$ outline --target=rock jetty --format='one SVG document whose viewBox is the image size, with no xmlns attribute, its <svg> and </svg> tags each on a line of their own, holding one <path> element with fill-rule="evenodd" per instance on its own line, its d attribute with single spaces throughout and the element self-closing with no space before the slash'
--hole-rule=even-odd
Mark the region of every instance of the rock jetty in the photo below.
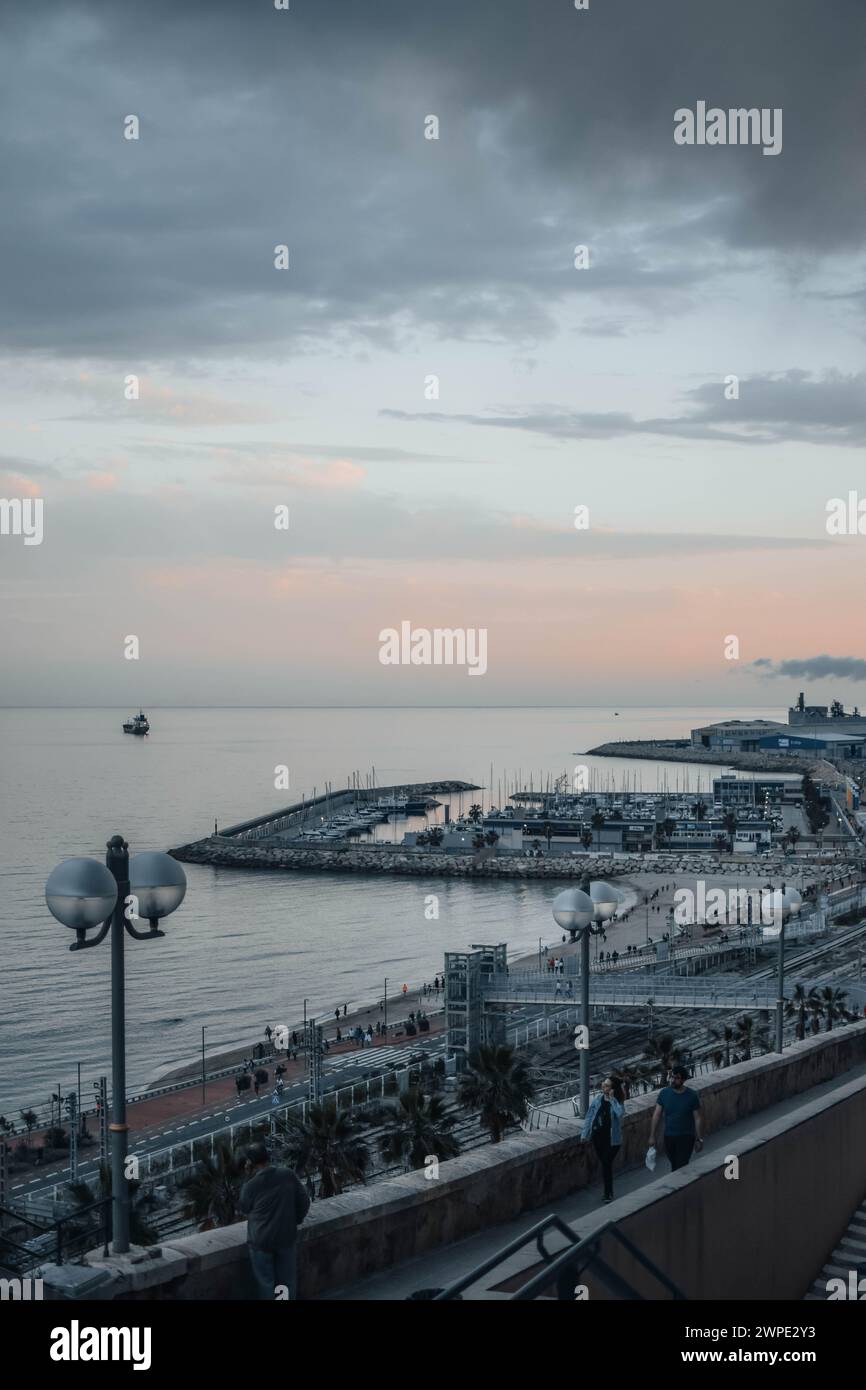
<svg viewBox="0 0 866 1390">
<path fill-rule="evenodd" d="M 487 849 L 476 854 L 456 854 L 426 849 L 403 849 L 396 847 L 317 846 L 291 847 L 237 841 L 216 835 L 168 851 L 179 862 L 225 867 L 264 870 L 370 875 L 397 875 L 422 878 L 460 877 L 494 879 L 542 879 L 578 881 L 586 875 L 607 880 L 644 873 L 659 873 L 677 875 L 738 872 L 744 874 L 752 872 L 764 877 L 770 872 L 792 867 L 792 861 L 781 856 L 761 856 L 759 863 L 745 857 L 671 853 L 632 855 L 612 861 L 609 856 L 579 855 L 570 856 L 554 855 L 541 858 L 496 854 Z"/>
</svg>

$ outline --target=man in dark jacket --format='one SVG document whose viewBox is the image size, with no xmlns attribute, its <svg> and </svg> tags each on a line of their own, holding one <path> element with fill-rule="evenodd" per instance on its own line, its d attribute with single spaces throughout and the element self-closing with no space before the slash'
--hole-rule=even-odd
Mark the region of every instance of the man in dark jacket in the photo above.
<svg viewBox="0 0 866 1390">
<path fill-rule="evenodd" d="M 252 1175 L 242 1188 L 239 1200 L 240 1209 L 248 1218 L 248 1245 L 253 1272 L 262 1300 L 295 1299 L 297 1286 L 296 1259 L 298 1227 L 306 1216 L 310 1206 L 310 1199 L 295 1172 L 287 1167 L 272 1167 L 266 1146 L 260 1143 L 251 1145 L 247 1151 L 247 1168 Z"/>
</svg>

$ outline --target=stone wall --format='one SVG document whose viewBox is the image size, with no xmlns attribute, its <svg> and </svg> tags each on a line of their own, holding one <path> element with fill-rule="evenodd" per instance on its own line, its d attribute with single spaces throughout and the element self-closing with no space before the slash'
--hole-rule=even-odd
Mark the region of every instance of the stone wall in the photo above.
<svg viewBox="0 0 866 1390">
<path fill-rule="evenodd" d="M 610 879 L 643 873 L 686 874 L 754 872 L 766 879 L 768 875 L 809 865 L 807 861 L 784 856 L 781 852 L 758 856 L 718 855 L 705 851 L 673 851 L 611 856 L 584 854 L 546 856 L 542 858 L 523 858 L 515 855 L 461 854 L 389 847 L 295 848 L 236 841 L 215 835 L 168 851 L 179 862 L 225 867 L 344 874 L 389 875 L 431 878 L 461 877 L 495 879 L 580 880 L 586 876 Z"/>
<path fill-rule="evenodd" d="M 580 1142 L 578 1123 L 564 1120 L 555 1130 L 518 1135 L 441 1164 L 439 1180 L 429 1181 L 423 1172 L 411 1173 L 314 1204 L 303 1230 L 300 1260 L 301 1295 L 310 1298 L 356 1283 L 364 1277 L 528 1212 L 539 1212 L 558 1199 L 596 1180 L 596 1160 L 591 1145 Z M 699 1091 L 708 1134 L 835 1077 L 866 1061 L 866 1026 L 864 1022 L 790 1046 L 782 1056 L 762 1057 L 690 1083 Z M 250 1291 L 246 1252 L 246 1224 L 165 1241 L 161 1255 L 90 1260 L 111 1272 L 114 1281 L 105 1297 L 246 1298 Z M 629 1167 L 643 1164 L 654 1095 L 630 1101 L 624 1125 L 621 1165 Z M 814 1194 L 824 1189 L 815 1178 Z M 862 1146 L 857 1160 L 862 1175 Z M 622 1201 L 639 1201 L 641 1193 Z M 774 1202 L 771 1189 L 764 1196 Z"/>
<path fill-rule="evenodd" d="M 581 1221 L 580 1237 L 592 1237 L 609 1219 L 693 1300 L 791 1300 L 803 1297 L 836 1246 L 866 1192 L 866 1078 L 861 1077 L 736 1141 L 731 1156 L 707 1154 L 692 1160 L 686 1169 L 666 1175 L 642 1190 L 615 1202 L 604 1212 Z M 605 1237 L 603 1247 L 604 1261 L 648 1299 L 668 1295 L 614 1239 Z M 591 1301 L 613 1297 L 607 1287 L 591 1273 L 583 1279 Z"/>
</svg>

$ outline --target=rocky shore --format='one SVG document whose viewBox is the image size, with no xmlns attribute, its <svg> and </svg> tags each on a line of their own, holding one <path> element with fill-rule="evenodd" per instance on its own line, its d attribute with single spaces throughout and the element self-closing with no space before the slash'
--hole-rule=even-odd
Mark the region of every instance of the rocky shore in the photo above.
<svg viewBox="0 0 866 1390">
<path fill-rule="evenodd" d="M 776 753 L 721 752 L 717 749 L 708 749 L 696 747 L 684 741 L 671 741 L 628 740 L 606 743 L 586 751 L 586 756 L 597 756 L 700 763 L 752 771 L 802 773 L 815 770 L 816 759 L 808 754 L 790 756 Z"/>
<path fill-rule="evenodd" d="M 743 858 L 695 853 L 673 853 L 634 855 L 613 860 L 609 856 L 581 855 L 568 856 L 554 855 L 538 858 L 498 855 L 488 849 L 477 854 L 458 855 L 427 850 L 403 850 L 398 848 L 326 847 L 293 848 L 233 841 L 216 835 L 168 851 L 179 862 L 225 867 L 310 872 L 421 877 L 464 877 L 496 879 L 554 879 L 578 881 L 585 875 L 609 879 L 645 874 L 755 873 L 762 876 L 794 867 L 792 860 L 779 855 Z"/>
</svg>

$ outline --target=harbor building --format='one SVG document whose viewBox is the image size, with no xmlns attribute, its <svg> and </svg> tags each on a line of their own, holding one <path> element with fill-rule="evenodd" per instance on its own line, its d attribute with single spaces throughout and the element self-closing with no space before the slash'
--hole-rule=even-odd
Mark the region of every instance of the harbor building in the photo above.
<svg viewBox="0 0 866 1390">
<path fill-rule="evenodd" d="M 866 734 L 837 730 L 830 721 L 823 725 L 806 727 L 800 726 L 795 734 L 790 726 L 764 720 L 728 720 L 691 730 L 692 747 L 704 748 L 720 753 L 776 753 L 807 752 L 819 757 L 858 759 L 863 758 L 866 745 Z"/>
<path fill-rule="evenodd" d="M 767 805 L 796 804 L 802 801 L 801 781 L 798 777 L 778 778 L 760 777 L 750 778 L 727 774 L 713 779 L 713 803 L 727 810 L 742 807 L 754 807 Z"/>
</svg>

